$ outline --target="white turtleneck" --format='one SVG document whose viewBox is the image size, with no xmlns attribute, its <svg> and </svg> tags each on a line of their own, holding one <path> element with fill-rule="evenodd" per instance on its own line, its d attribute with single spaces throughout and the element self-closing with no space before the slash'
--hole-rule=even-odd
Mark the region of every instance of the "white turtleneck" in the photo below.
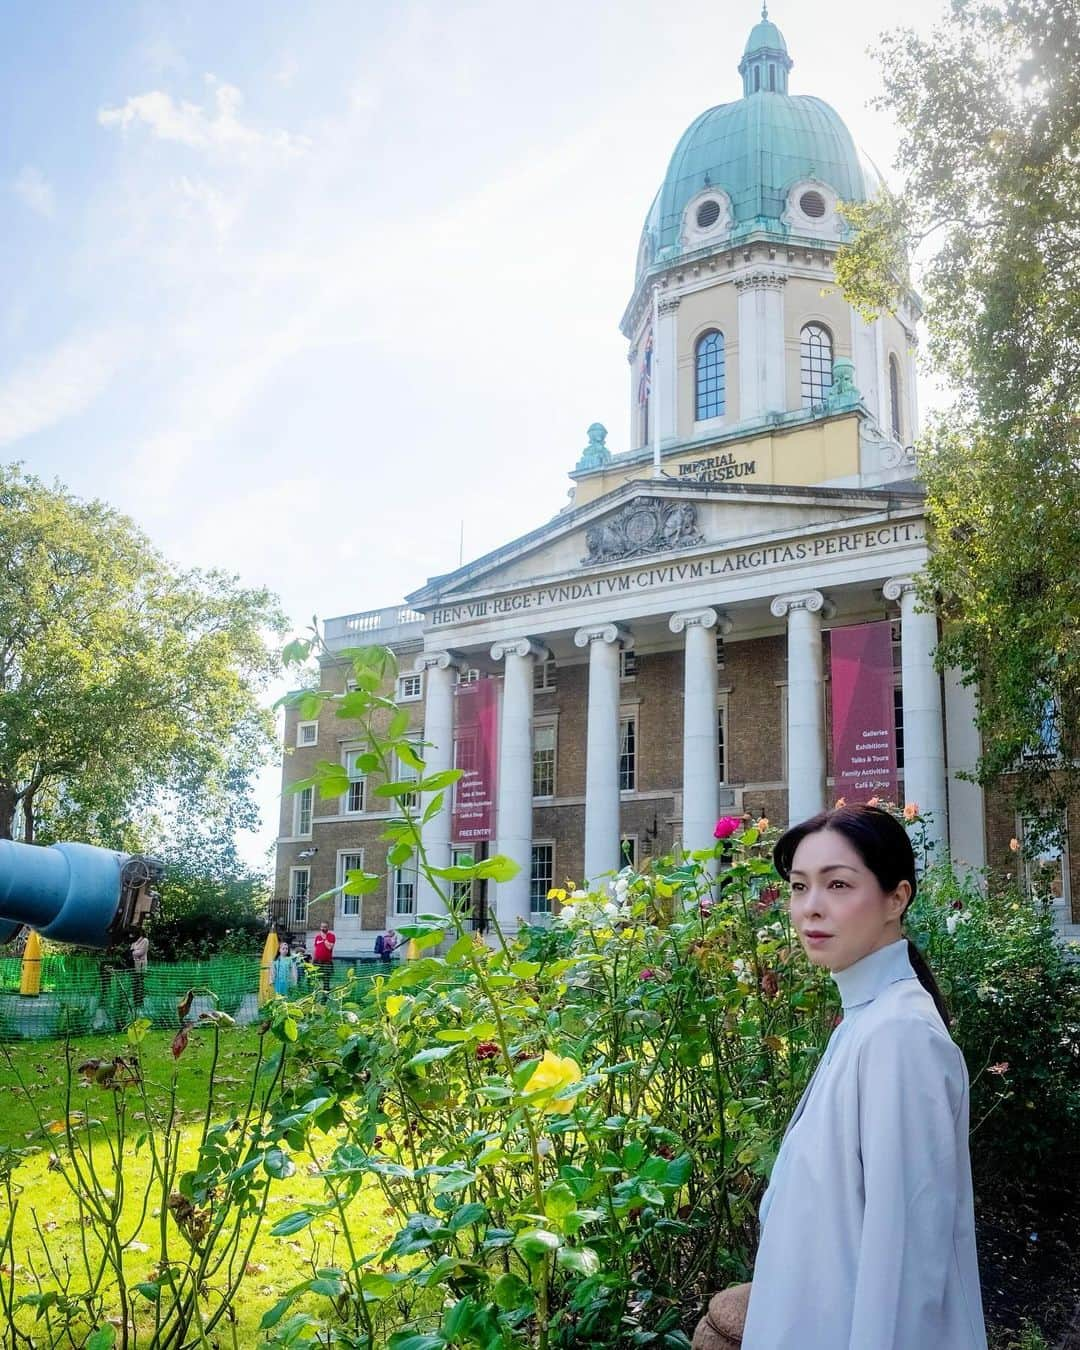
<svg viewBox="0 0 1080 1350">
<path fill-rule="evenodd" d="M 911 967 L 904 938 L 833 974 L 845 1012 L 789 1124 L 760 1212 L 761 1236 L 742 1350 L 986 1350 L 976 1253 L 968 1139 L 968 1077 L 963 1057 Z"/>
</svg>

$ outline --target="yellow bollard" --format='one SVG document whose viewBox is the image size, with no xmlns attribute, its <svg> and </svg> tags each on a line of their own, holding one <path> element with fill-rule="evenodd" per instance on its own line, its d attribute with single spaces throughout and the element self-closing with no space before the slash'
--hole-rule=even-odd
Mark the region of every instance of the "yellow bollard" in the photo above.
<svg viewBox="0 0 1080 1350">
<path fill-rule="evenodd" d="M 417 959 L 420 954 L 420 950 L 417 942 L 415 938 L 408 940 L 405 955 L 405 959 L 409 961 Z"/>
<path fill-rule="evenodd" d="M 31 930 L 28 936 L 21 963 L 20 994 L 24 996 L 36 996 L 40 995 L 42 950 L 40 936 L 36 930 Z"/>
<path fill-rule="evenodd" d="M 260 1006 L 270 999 L 274 994 L 272 979 L 272 964 L 277 954 L 279 947 L 279 941 L 276 931 L 271 930 L 268 934 L 261 957 L 258 997 L 258 1002 Z"/>
</svg>

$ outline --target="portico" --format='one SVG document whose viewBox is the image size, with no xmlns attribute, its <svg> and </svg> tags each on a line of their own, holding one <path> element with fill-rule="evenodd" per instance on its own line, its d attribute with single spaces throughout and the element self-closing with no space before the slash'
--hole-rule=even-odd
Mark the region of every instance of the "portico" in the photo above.
<svg viewBox="0 0 1080 1350">
<path fill-rule="evenodd" d="M 534 916 L 536 896 L 530 893 L 530 867 L 537 830 L 532 774 L 536 698 L 542 663 L 553 663 L 556 673 L 584 667 L 584 791 L 563 806 L 581 819 L 580 879 L 593 880 L 620 867 L 627 813 L 642 784 L 626 785 L 619 729 L 634 721 L 635 752 L 666 758 L 672 835 L 686 850 L 709 847 L 716 818 L 744 795 L 733 773 L 718 764 L 722 689 L 717 639 L 728 649 L 782 637 L 786 660 L 773 677 L 778 717 L 771 733 L 787 747 L 784 783 L 763 785 L 757 797 L 783 806 L 781 819 L 800 819 L 830 804 L 827 634 L 832 626 L 888 617 L 899 625 L 903 722 L 912 749 L 904 780 L 904 795 L 933 813 L 933 833 L 945 840 L 948 830 L 940 680 L 932 665 L 937 620 L 917 607 L 913 582 L 928 557 L 920 495 L 913 491 L 754 488 L 649 481 L 633 483 L 602 502 L 560 516 L 548 526 L 409 596 L 410 604 L 425 614 L 425 657 L 441 675 L 427 684 L 426 740 L 445 724 L 442 652 L 502 682 L 496 844 L 522 866 L 518 881 L 499 887 L 499 922 L 510 930 Z M 680 715 L 662 718 L 664 746 L 656 747 L 655 713 L 627 715 L 626 653 L 640 664 L 664 657 L 680 678 L 669 694 Z M 446 830 L 436 817 L 427 827 L 441 843 Z"/>
</svg>

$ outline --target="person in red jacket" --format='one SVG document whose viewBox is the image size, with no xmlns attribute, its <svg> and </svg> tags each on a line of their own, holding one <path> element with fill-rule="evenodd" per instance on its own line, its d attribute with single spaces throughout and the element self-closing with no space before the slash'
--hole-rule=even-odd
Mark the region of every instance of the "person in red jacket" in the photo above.
<svg viewBox="0 0 1080 1350">
<path fill-rule="evenodd" d="M 330 986 L 333 958 L 333 949 L 336 942 L 336 936 L 330 928 L 328 923 L 324 922 L 320 926 L 319 931 L 315 934 L 313 948 L 313 962 L 319 969 L 324 990 L 328 991 Z"/>
</svg>

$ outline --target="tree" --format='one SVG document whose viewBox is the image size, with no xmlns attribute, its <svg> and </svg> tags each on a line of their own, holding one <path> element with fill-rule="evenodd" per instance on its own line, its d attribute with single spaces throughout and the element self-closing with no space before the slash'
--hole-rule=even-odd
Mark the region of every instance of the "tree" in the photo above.
<svg viewBox="0 0 1080 1350">
<path fill-rule="evenodd" d="M 920 259 L 931 356 L 959 391 L 953 408 L 933 420 L 918 448 L 934 550 L 925 598 L 937 601 L 944 619 L 939 665 L 956 665 L 978 689 L 984 749 L 977 776 L 985 783 L 1009 772 L 1019 810 L 1048 828 L 1080 785 L 1080 247 L 1080 11 L 1072 0 L 955 0 L 930 39 L 902 30 L 883 38 L 884 106 L 898 119 L 903 135 L 898 164 L 904 176 L 903 192 L 846 210 L 856 234 L 838 261 L 838 277 L 847 296 L 865 313 L 893 307 L 907 279 L 907 257 Z"/>
<path fill-rule="evenodd" d="M 15 466 L 0 468 L 0 839 L 18 833 L 29 842 L 65 837 L 117 847 L 139 846 L 154 830 L 154 822 L 192 811 L 231 830 L 252 820 L 249 777 L 275 751 L 272 717 L 259 703 L 258 692 L 279 667 L 268 641 L 285 627 L 276 599 L 265 590 L 247 589 L 222 572 L 184 571 L 169 565 L 131 521 L 99 501 L 79 501 L 58 484 L 50 487 Z"/>
</svg>

